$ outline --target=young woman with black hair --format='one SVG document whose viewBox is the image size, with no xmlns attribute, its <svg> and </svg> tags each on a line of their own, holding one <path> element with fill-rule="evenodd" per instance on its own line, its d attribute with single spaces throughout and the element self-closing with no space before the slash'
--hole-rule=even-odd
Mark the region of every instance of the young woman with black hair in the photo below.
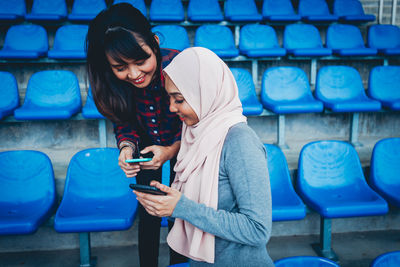
<svg viewBox="0 0 400 267">
<path fill-rule="evenodd" d="M 169 111 L 169 97 L 165 90 L 162 70 L 180 51 L 159 48 L 159 38 L 151 30 L 150 24 L 140 11 L 129 4 L 121 3 L 112 6 L 98 14 L 94 20 L 90 23 L 86 41 L 87 59 L 87 68 L 94 100 L 99 111 L 114 123 L 114 130 L 118 146 L 120 150 L 119 165 L 128 177 L 136 177 L 137 183 L 148 185 L 151 180 L 161 181 L 161 167 L 166 161 L 171 160 L 171 171 L 176 161 L 176 156 L 180 146 L 181 127 L 182 123 L 177 115 Z M 139 211 L 139 251 L 140 265 L 144 267 L 158 266 L 158 258 L 160 231 L 160 218 L 149 215 L 140 204 Z M 150 152 L 154 154 L 152 161 L 140 163 L 126 163 L 125 159 L 130 159 L 139 152 L 144 154 Z M 170 260 L 171 264 L 187 261 L 184 257 L 171 251 Z M 171 173 L 171 184 L 175 174 Z"/>
</svg>

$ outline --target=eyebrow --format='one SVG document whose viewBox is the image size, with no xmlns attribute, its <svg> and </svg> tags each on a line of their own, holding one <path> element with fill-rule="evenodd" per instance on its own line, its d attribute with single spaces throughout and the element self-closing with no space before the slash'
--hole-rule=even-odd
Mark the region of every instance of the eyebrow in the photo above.
<svg viewBox="0 0 400 267">
<path fill-rule="evenodd" d="M 173 92 L 168 94 L 171 96 L 180 96 L 178 95 L 182 96 L 183 95 L 179 92 Z"/>
</svg>

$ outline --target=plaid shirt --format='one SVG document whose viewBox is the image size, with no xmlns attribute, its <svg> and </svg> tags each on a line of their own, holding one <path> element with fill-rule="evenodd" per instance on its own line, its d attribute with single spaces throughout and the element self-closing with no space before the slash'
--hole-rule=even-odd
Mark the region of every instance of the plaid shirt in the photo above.
<svg viewBox="0 0 400 267">
<path fill-rule="evenodd" d="M 149 137 L 153 144 L 162 146 L 171 145 L 176 141 L 180 140 L 181 134 L 182 123 L 177 115 L 169 111 L 169 97 L 164 87 L 164 77 L 161 71 L 161 81 L 152 82 L 147 88 L 136 88 L 134 92 L 136 111 L 137 123 L 133 124 L 114 124 L 114 132 L 116 137 L 118 148 L 121 141 L 129 141 L 135 144 L 140 141 L 143 136 L 140 136 L 139 129 L 140 129 Z M 162 68 L 165 68 L 180 51 L 161 48 L 162 62 Z"/>
</svg>

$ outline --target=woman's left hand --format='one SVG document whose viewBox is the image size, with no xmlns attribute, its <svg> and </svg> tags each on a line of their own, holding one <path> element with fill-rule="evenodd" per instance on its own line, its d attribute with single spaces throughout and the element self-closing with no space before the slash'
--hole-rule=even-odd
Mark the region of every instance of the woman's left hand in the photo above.
<svg viewBox="0 0 400 267">
<path fill-rule="evenodd" d="M 163 217 L 171 216 L 181 196 L 181 192 L 177 190 L 162 184 L 156 181 L 153 181 L 149 184 L 156 187 L 162 191 L 168 194 L 163 196 L 161 195 L 155 195 L 139 192 L 134 190 L 133 192 L 137 195 L 137 199 L 140 203 L 150 215 L 154 216 Z"/>
<path fill-rule="evenodd" d="M 146 147 L 139 153 L 144 154 L 151 152 L 152 152 L 154 156 L 152 160 L 148 162 L 141 162 L 140 165 L 141 169 L 154 170 L 158 169 L 167 161 L 174 157 L 178 152 L 180 145 L 180 141 L 176 141 L 175 143 L 170 146 L 164 146 L 154 145 Z"/>
</svg>

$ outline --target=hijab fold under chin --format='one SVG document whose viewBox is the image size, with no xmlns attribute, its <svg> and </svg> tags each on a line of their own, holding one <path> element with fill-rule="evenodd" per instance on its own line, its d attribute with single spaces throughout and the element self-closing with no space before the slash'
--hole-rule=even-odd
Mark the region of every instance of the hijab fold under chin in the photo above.
<svg viewBox="0 0 400 267">
<path fill-rule="evenodd" d="M 216 54 L 205 48 L 193 47 L 185 50 L 175 57 L 171 63 L 163 70 L 174 83 L 185 99 L 195 112 L 199 119 L 198 123 L 192 126 L 187 126 L 183 123 L 181 146 L 177 158 L 177 162 L 174 169 L 176 174 L 172 187 L 178 189 L 188 198 L 196 202 L 201 203 L 216 210 L 218 205 L 218 182 L 220 158 L 226 135 L 232 126 L 241 122 L 246 122 L 246 117 L 242 115 L 242 106 L 238 96 L 238 89 L 234 78 L 228 67 Z M 214 264 L 215 244 L 215 236 L 207 233 L 187 222 L 177 218 L 167 238 L 167 242 L 171 248 L 181 254 L 198 261 L 205 261 Z"/>
</svg>

